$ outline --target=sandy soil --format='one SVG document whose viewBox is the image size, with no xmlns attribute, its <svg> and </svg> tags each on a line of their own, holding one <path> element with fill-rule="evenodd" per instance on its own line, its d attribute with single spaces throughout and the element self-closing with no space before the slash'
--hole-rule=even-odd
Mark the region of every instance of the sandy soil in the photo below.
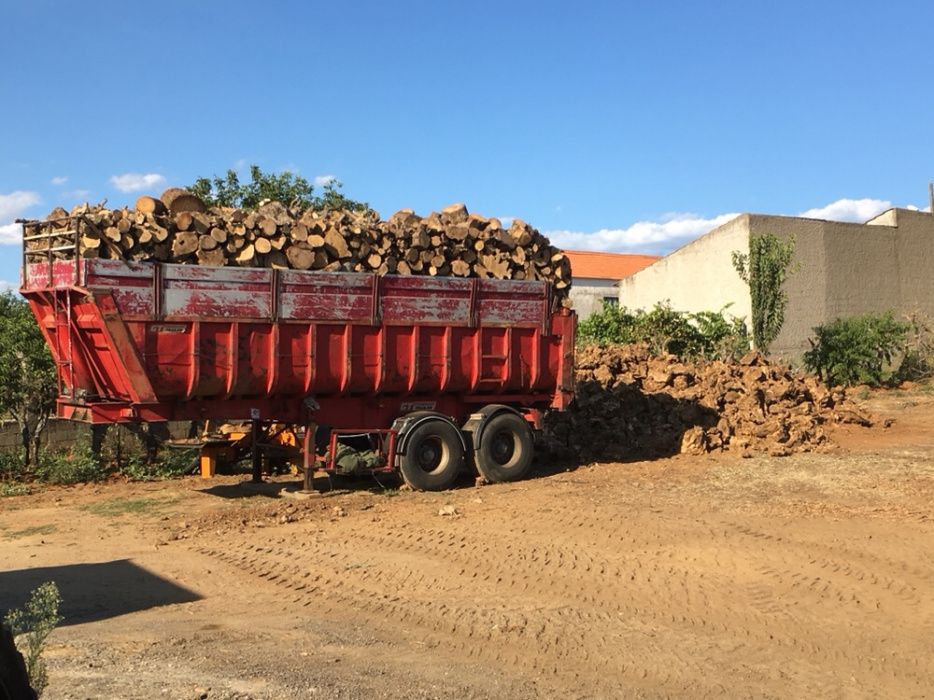
<svg viewBox="0 0 934 700">
<path fill-rule="evenodd" d="M 650 462 L 589 465 L 509 485 L 463 488 L 439 495 L 380 490 L 368 482 L 302 501 L 293 496 L 289 479 L 255 491 L 233 478 L 59 488 L 0 501 L 0 607 L 21 603 L 38 583 L 52 578 L 63 589 L 65 622 L 51 638 L 49 698 L 325 698 L 882 697 L 931 698 L 934 676 L 934 398 L 928 391 L 880 394 L 873 401 L 875 412 L 897 419 L 891 428 L 839 432 L 837 452 L 784 458 L 680 457 Z"/>
</svg>

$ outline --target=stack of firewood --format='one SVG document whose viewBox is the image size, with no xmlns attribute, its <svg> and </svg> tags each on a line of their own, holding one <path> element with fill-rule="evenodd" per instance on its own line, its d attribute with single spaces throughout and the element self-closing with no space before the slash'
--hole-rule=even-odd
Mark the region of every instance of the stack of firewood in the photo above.
<svg viewBox="0 0 934 700">
<path fill-rule="evenodd" d="M 73 231 L 80 215 L 78 250 L 80 256 L 218 266 L 272 267 L 308 270 L 374 272 L 384 274 L 449 276 L 548 281 L 559 298 L 566 299 L 572 279 L 569 259 L 534 228 L 517 218 L 506 228 L 500 220 L 469 213 L 464 204 L 456 204 L 422 218 L 407 208 L 382 221 L 376 211 L 297 210 L 275 200 L 263 204 L 255 211 L 221 207 L 207 208 L 194 194 L 173 187 L 159 198 L 140 196 L 134 209 L 109 209 L 103 206 L 81 205 L 69 211 L 57 207 L 45 221 L 26 224 L 26 236 L 45 233 Z M 42 239 L 26 243 L 32 250 L 48 244 Z"/>
</svg>

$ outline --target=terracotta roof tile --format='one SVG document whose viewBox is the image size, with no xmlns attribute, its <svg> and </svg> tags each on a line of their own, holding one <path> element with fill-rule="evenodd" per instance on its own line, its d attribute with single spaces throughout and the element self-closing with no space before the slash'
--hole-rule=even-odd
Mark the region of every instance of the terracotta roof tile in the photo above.
<svg viewBox="0 0 934 700">
<path fill-rule="evenodd" d="M 660 256 L 583 251 L 575 251 L 565 250 L 564 252 L 570 260 L 574 279 L 584 278 L 621 280 L 643 269 L 658 260 Z"/>
</svg>

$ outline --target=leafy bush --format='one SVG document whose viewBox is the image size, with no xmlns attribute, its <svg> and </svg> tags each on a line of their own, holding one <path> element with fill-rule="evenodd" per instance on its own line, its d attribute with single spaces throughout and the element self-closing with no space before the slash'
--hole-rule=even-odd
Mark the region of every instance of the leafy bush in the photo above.
<svg viewBox="0 0 934 700">
<path fill-rule="evenodd" d="M 930 320 L 919 314 L 913 314 L 907 319 L 908 329 L 906 348 L 896 375 L 899 380 L 920 380 L 934 376 L 934 325 Z"/>
<path fill-rule="evenodd" d="M 59 590 L 54 582 L 46 582 L 33 591 L 24 608 L 11 610 L 6 616 L 4 622 L 18 641 L 17 645 L 24 658 L 30 683 L 40 697 L 48 682 L 46 667 L 41 657 L 46 645 L 48 637 L 62 619 L 59 615 L 59 608 L 61 601 Z"/>
<path fill-rule="evenodd" d="M 156 458 L 151 461 L 135 458 L 129 460 L 118 468 L 118 473 L 131 480 L 138 481 L 150 481 L 167 479 L 189 474 L 198 466 L 199 451 L 195 448 L 191 449 L 184 448 L 176 449 L 162 448 Z"/>
<path fill-rule="evenodd" d="M 99 481 L 109 476 L 111 472 L 93 453 L 89 445 L 85 442 L 80 442 L 69 450 L 63 451 L 43 451 L 35 471 L 36 478 L 41 481 L 54 484 L 71 484 L 84 482 Z"/>
<path fill-rule="evenodd" d="M 815 338 L 808 340 L 812 347 L 803 355 L 805 366 L 831 385 L 850 385 L 863 384 L 878 386 L 896 377 L 895 360 L 904 354 L 910 324 L 896 320 L 891 312 L 881 314 L 873 313 L 854 317 L 838 319 L 814 328 Z"/>
<path fill-rule="evenodd" d="M 629 309 L 605 304 L 601 311 L 592 315 L 580 323 L 577 335 L 581 343 L 614 344 L 646 343 L 653 354 L 669 353 L 685 358 L 729 359 L 743 354 L 749 350 L 749 340 L 743 319 L 726 315 L 725 311 L 692 313 L 676 311 L 667 303 L 659 303 L 650 311 Z"/>
</svg>

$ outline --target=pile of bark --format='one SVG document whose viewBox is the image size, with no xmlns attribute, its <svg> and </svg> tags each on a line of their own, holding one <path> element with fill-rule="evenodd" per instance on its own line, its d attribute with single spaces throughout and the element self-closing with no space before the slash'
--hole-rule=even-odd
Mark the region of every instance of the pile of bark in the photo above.
<svg viewBox="0 0 934 700">
<path fill-rule="evenodd" d="M 577 355 L 577 398 L 568 412 L 549 415 L 546 433 L 547 441 L 555 451 L 586 460 L 647 458 L 684 453 L 699 454 L 716 451 L 737 451 L 747 456 L 763 452 L 777 457 L 817 449 L 827 445 L 826 425 L 833 423 L 871 424 L 869 416 L 847 398 L 843 388 L 829 388 L 814 376 L 798 374 L 786 366 L 771 363 L 758 353 L 750 353 L 737 362 L 684 362 L 673 356 L 651 356 L 644 345 L 583 348 Z"/>
<path fill-rule="evenodd" d="M 158 198 L 146 196 L 138 198 L 135 209 L 82 205 L 68 211 L 58 208 L 43 222 L 28 222 L 26 239 L 39 233 L 62 233 L 56 246 L 66 242 L 79 214 L 82 220 L 77 252 L 80 256 L 218 266 L 271 267 L 310 270 L 374 272 L 382 274 L 451 276 L 548 281 L 560 299 L 566 299 L 572 279 L 569 259 L 535 228 L 516 218 L 505 228 L 500 220 L 469 213 L 464 204 L 455 204 L 422 218 L 407 208 L 382 221 L 376 211 L 299 210 L 271 200 L 254 211 L 215 207 L 209 209 L 192 193 L 174 187 Z M 28 250 L 46 246 L 45 240 L 26 241 Z"/>
</svg>

